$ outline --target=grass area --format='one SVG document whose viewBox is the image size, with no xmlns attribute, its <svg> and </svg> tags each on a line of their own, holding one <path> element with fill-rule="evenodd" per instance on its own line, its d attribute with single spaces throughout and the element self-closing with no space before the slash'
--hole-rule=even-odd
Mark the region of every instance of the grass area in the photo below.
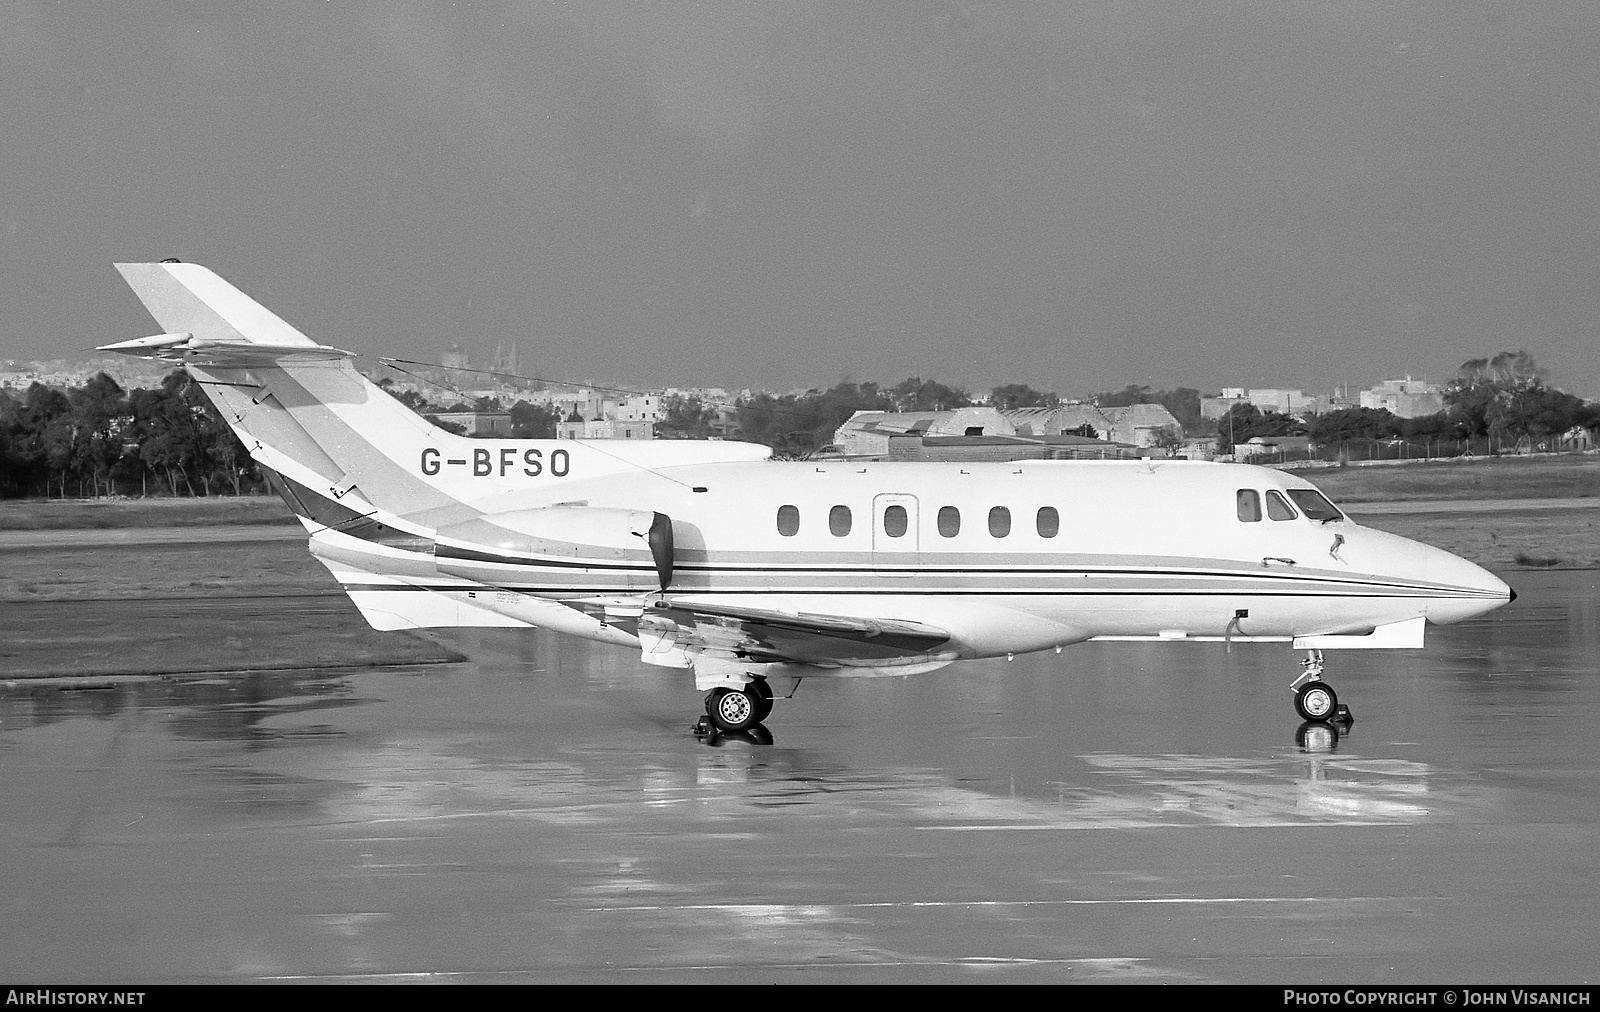
<svg viewBox="0 0 1600 1012">
<path fill-rule="evenodd" d="M 1442 548 L 1503 575 L 1512 570 L 1536 568 L 1600 568 L 1600 509 L 1562 512 L 1384 515 L 1357 518 L 1362 525 Z"/>
<path fill-rule="evenodd" d="M 275 524 L 292 525 L 296 522 L 291 512 L 277 496 L 212 497 L 198 498 L 108 498 L 93 500 L 0 500 L 0 530 L 60 530 Z"/>
<path fill-rule="evenodd" d="M 236 598 L 193 602 L 151 601 L 100 601 L 69 604 L 9 605 L 7 624 L 0 631 L 0 682 L 20 678 L 150 675 L 436 663 L 465 660 L 459 652 L 428 637 L 406 632 L 378 632 L 369 628 L 349 602 L 335 599 Z"/>
<path fill-rule="evenodd" d="M 0 682 L 24 677 L 136 675 L 462 661 L 460 653 L 421 633 L 373 631 L 301 540 L 217 545 L 142 545 L 84 550 L 64 548 L 12 549 L 0 555 Z"/>
<path fill-rule="evenodd" d="M 1415 461 L 1403 463 L 1296 470 L 1296 474 L 1305 477 L 1337 502 L 1600 497 L 1600 454 L 1565 454 L 1522 457 L 1471 458 L 1445 461 Z"/>
<path fill-rule="evenodd" d="M 311 556 L 303 539 L 289 541 L 222 545 L 200 544 L 113 546 L 92 549 L 46 548 L 9 550 L 0 556 L 0 602 L 76 601 L 98 599 L 204 598 L 267 595 L 337 595 L 343 593 L 324 567 Z"/>
</svg>

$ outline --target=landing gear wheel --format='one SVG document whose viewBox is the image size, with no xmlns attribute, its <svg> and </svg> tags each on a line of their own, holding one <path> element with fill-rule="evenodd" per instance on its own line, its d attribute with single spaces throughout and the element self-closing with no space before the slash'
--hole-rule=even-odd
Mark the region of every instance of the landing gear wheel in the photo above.
<svg viewBox="0 0 1600 1012">
<path fill-rule="evenodd" d="M 707 710 L 712 722 L 723 731 L 743 731 L 758 723 L 762 700 L 758 693 L 720 688 L 713 691 L 707 698 Z"/>
<path fill-rule="evenodd" d="M 1338 707 L 1337 697 L 1332 687 L 1319 679 L 1307 683 L 1298 690 L 1295 697 L 1295 707 L 1300 716 L 1307 721 L 1327 722 L 1334 718 Z"/>
</svg>

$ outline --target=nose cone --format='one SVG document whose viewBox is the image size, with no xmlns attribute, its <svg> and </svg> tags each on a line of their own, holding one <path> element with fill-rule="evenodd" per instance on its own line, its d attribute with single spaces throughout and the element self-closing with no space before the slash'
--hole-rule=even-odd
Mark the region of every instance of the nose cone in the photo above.
<svg viewBox="0 0 1600 1012">
<path fill-rule="evenodd" d="M 1504 581 L 1484 568 L 1444 550 L 1382 532 L 1364 529 L 1349 538 L 1357 553 L 1345 552 L 1353 565 L 1393 579 L 1408 587 L 1407 595 L 1422 599 L 1421 613 L 1434 623 L 1447 624 L 1482 615 L 1505 605 L 1514 598 L 1513 591 Z"/>
<path fill-rule="evenodd" d="M 1503 606 L 1515 598 L 1515 593 L 1504 581 L 1484 568 L 1443 550 L 1423 545 L 1416 545 L 1423 553 L 1420 578 L 1438 586 L 1437 597 L 1430 602 L 1427 618 L 1436 623 L 1446 624 L 1481 615 Z"/>
</svg>

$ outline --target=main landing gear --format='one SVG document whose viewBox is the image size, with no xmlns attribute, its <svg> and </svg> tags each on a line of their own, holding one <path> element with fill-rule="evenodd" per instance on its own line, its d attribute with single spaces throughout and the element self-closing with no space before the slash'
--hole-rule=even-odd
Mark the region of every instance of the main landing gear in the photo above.
<svg viewBox="0 0 1600 1012">
<path fill-rule="evenodd" d="M 1307 657 L 1302 661 L 1302 673 L 1291 683 L 1290 690 L 1295 696 L 1295 709 L 1305 721 L 1333 723 L 1348 723 L 1353 722 L 1349 707 L 1339 703 L 1335 692 L 1332 687 L 1321 679 L 1324 667 L 1322 651 L 1310 650 Z"/>
<path fill-rule="evenodd" d="M 748 730 L 759 724 L 770 714 L 773 704 L 773 694 L 765 679 L 758 677 L 749 682 L 742 691 L 719 686 L 705 697 L 706 715 L 695 725 L 694 733 L 699 736 L 721 732 L 739 732 Z"/>
</svg>

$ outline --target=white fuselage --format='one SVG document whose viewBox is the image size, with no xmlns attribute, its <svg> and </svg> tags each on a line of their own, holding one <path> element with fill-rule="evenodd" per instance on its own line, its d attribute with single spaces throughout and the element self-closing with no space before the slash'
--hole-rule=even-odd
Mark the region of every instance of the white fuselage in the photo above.
<svg viewBox="0 0 1600 1012">
<path fill-rule="evenodd" d="M 639 470 L 497 494 L 494 504 L 532 512 L 563 502 L 589 510 L 655 511 L 671 517 L 676 561 L 669 592 L 677 600 L 797 613 L 862 616 L 921 623 L 950 631 L 957 656 L 978 657 L 1027 652 L 1103 636 L 1275 637 L 1362 632 L 1416 617 L 1447 624 L 1503 605 L 1510 590 L 1495 576 L 1449 553 L 1338 519 L 1324 523 L 1305 518 L 1240 520 L 1236 493 L 1311 488 L 1311 484 L 1281 471 L 1244 465 L 1131 461 L 1030 461 L 1004 464 L 744 462 Z M 624 530 L 609 544 L 543 540 L 536 548 L 447 559 L 443 531 L 435 557 L 402 557 L 334 535 L 315 550 L 326 560 L 357 564 L 362 553 L 383 553 L 359 568 L 445 589 L 473 585 L 552 600 L 624 605 L 660 589 L 647 550 Z M 618 640 L 618 629 L 604 625 L 602 638 Z"/>
</svg>

